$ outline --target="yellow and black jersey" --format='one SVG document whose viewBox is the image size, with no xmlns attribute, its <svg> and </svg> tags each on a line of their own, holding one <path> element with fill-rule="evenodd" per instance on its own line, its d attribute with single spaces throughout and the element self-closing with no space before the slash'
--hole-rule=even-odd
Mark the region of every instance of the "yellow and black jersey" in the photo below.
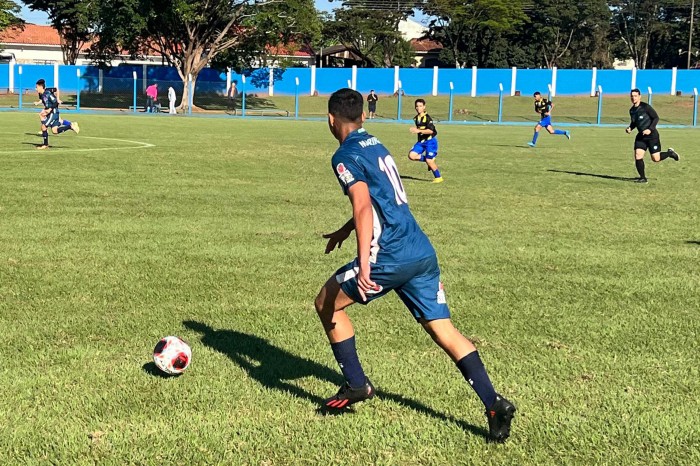
<svg viewBox="0 0 700 466">
<path fill-rule="evenodd" d="M 552 101 L 543 98 L 543 99 L 539 101 L 535 101 L 534 104 L 535 111 L 540 114 L 542 118 L 546 117 L 547 115 L 546 114 L 551 111 L 552 105 Z"/>
<path fill-rule="evenodd" d="M 432 134 L 418 134 L 417 136 L 418 142 L 424 142 L 431 139 L 435 138 L 437 135 L 437 131 L 435 127 L 432 118 L 426 113 L 414 116 L 414 120 L 416 127 L 420 130 L 424 130 L 428 129 L 432 131 Z"/>
</svg>

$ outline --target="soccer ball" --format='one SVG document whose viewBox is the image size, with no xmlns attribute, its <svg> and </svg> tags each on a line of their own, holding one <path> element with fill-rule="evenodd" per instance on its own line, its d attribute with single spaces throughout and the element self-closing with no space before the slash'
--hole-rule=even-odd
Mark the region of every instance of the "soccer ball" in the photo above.
<svg viewBox="0 0 700 466">
<path fill-rule="evenodd" d="M 187 343 L 179 337 L 173 336 L 168 336 L 161 339 L 154 348 L 153 359 L 155 364 L 160 370 L 169 375 L 177 375 L 182 373 L 190 365 L 192 354 L 191 349 Z"/>
</svg>

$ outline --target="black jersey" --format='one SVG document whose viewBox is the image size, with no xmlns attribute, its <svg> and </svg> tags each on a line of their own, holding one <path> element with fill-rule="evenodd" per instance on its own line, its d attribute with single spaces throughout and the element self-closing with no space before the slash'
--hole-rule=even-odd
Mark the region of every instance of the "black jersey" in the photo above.
<svg viewBox="0 0 700 466">
<path fill-rule="evenodd" d="M 539 101 L 535 101 L 534 104 L 535 111 L 540 114 L 542 118 L 546 117 L 546 114 L 550 112 L 552 107 L 552 101 L 544 98 Z"/>
<path fill-rule="evenodd" d="M 414 116 L 414 121 L 418 129 L 423 130 L 428 129 L 432 131 L 432 134 L 417 134 L 418 142 L 424 142 L 437 136 L 437 131 L 435 127 L 432 118 L 426 113 Z"/>
<path fill-rule="evenodd" d="M 659 117 L 655 110 L 651 106 L 641 101 L 638 106 L 632 106 L 629 111 L 631 121 L 630 124 L 630 129 L 637 129 L 639 134 L 648 129 L 652 131 L 656 130 L 657 123 L 659 122 Z"/>
</svg>

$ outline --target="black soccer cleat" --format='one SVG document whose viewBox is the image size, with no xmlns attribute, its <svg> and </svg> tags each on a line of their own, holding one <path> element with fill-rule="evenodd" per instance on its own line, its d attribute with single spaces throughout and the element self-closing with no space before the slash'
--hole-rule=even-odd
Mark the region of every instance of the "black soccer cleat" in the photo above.
<svg viewBox="0 0 700 466">
<path fill-rule="evenodd" d="M 636 183 L 640 183 L 644 184 L 649 182 L 648 181 L 647 178 L 642 178 L 640 177 L 635 180 Z"/>
<path fill-rule="evenodd" d="M 668 151 L 670 157 L 676 161 L 679 161 L 680 157 L 678 153 L 672 148 L 669 148 Z"/>
<path fill-rule="evenodd" d="M 341 387 L 336 395 L 325 400 L 323 404 L 324 409 L 332 411 L 339 411 L 350 406 L 350 405 L 370 399 L 374 397 L 376 392 L 375 388 L 367 378 L 365 383 L 362 387 L 356 388 L 352 388 L 347 382 Z"/>
<path fill-rule="evenodd" d="M 496 400 L 490 408 L 486 410 L 486 414 L 489 426 L 489 434 L 488 441 L 502 443 L 510 436 L 511 423 L 517 408 L 509 401 L 497 394 Z"/>
</svg>

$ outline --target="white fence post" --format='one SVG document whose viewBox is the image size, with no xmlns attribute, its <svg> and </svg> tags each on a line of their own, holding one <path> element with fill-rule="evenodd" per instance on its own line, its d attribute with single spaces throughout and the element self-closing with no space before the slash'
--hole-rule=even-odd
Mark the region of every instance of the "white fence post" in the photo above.
<svg viewBox="0 0 700 466">
<path fill-rule="evenodd" d="M 8 68 L 9 78 L 9 86 L 8 92 L 10 93 L 14 93 L 14 69 L 16 62 L 14 58 L 11 58 Z"/>
<path fill-rule="evenodd" d="M 58 63 L 54 63 L 54 82 L 53 87 L 58 88 L 59 88 L 59 67 Z"/>
<path fill-rule="evenodd" d="M 434 65 L 433 70 L 433 81 L 432 92 L 432 96 L 437 96 L 438 94 L 438 67 Z"/>
<path fill-rule="evenodd" d="M 510 95 L 515 97 L 516 87 L 517 71 L 517 67 L 512 67 L 511 87 Z"/>
<path fill-rule="evenodd" d="M 268 92 L 269 96 L 274 96 L 274 68 L 271 67 L 269 70 L 269 79 L 268 86 L 269 90 Z"/>
<path fill-rule="evenodd" d="M 635 65 L 632 69 L 631 88 L 629 89 L 634 89 L 636 88 L 637 68 Z"/>
<path fill-rule="evenodd" d="M 102 93 L 103 91 L 103 71 L 104 70 L 100 69 L 98 71 L 98 93 Z"/>
<path fill-rule="evenodd" d="M 477 66 L 473 66 L 472 69 L 472 80 L 471 97 L 476 97 L 477 87 Z"/>
<path fill-rule="evenodd" d="M 557 72 L 557 68 L 555 65 L 552 69 L 551 93 L 551 96 L 553 99 L 556 95 L 556 90 Z"/>
<path fill-rule="evenodd" d="M 399 86 L 400 88 L 399 81 L 399 66 L 395 66 L 394 69 L 394 93 L 398 92 Z"/>
<path fill-rule="evenodd" d="M 226 77 L 226 88 L 225 95 L 228 96 L 229 92 L 229 91 L 231 88 L 232 79 L 231 72 L 231 68 L 228 68 L 227 66 Z"/>
<path fill-rule="evenodd" d="M 676 95 L 677 74 L 677 67 L 673 67 L 672 70 L 671 90 L 671 95 Z"/>
<path fill-rule="evenodd" d="M 356 90 L 357 84 L 357 66 L 353 64 L 351 72 L 351 84 L 350 88 L 354 90 Z"/>
<path fill-rule="evenodd" d="M 311 65 L 311 75 L 310 94 L 312 97 L 315 93 L 316 89 L 316 65 Z"/>
<path fill-rule="evenodd" d="M 590 97 L 594 97 L 596 93 L 597 75 L 597 68 L 593 66 L 592 71 L 592 77 L 591 86 Z"/>
</svg>

